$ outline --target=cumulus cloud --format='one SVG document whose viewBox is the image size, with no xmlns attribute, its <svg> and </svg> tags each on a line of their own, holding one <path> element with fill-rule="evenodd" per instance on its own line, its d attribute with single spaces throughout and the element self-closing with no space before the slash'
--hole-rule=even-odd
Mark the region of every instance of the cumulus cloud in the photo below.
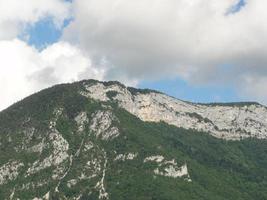
<svg viewBox="0 0 267 200">
<path fill-rule="evenodd" d="M 66 42 L 58 42 L 51 45 L 40 51 L 29 45 L 25 42 L 17 38 L 28 34 L 24 32 L 27 26 L 33 25 L 41 20 L 52 19 L 55 27 L 61 29 L 65 20 L 72 17 L 71 8 L 71 3 L 64 0 L 26 0 L 22 1 L 12 0 L 0 0 L 0 53 L 1 57 L 0 62 L 0 111 L 13 103 L 37 91 L 55 84 L 76 81 L 85 78 L 90 78 L 103 79 L 104 69 L 93 67 L 90 58 L 84 55 L 79 48 Z"/>
<path fill-rule="evenodd" d="M 88 78 L 103 79 L 104 69 L 97 69 L 93 67 L 91 61 L 86 57 L 83 54 L 78 48 L 65 42 L 58 42 L 40 52 L 33 47 L 28 46 L 26 43 L 17 39 L 12 40 L 0 41 L 0 53 L 1 57 L 0 64 L 1 68 L 0 83 L 1 98 L 0 107 L 0 111 L 15 102 L 41 89 L 54 85 L 54 84 L 70 82 L 79 80 L 83 78 Z"/>
<path fill-rule="evenodd" d="M 136 85 L 142 80 L 154 80 L 179 77 L 192 84 L 228 85 L 237 88 L 241 95 L 267 103 L 267 60 L 266 56 L 267 50 L 267 24 L 265 20 L 267 16 L 266 8 L 267 2 L 260 0 L 248 0 L 244 1 L 234 0 L 215 1 L 211 0 L 82 0 L 67 1 L 63 0 L 26 0 L 22 1 L 12 0 L 0 0 L 0 88 L 1 94 L 0 110 L 14 102 L 36 91 L 57 83 L 68 82 L 88 78 L 119 80 L 129 85 Z M 52 19 L 57 28 L 62 29 L 64 20 L 73 18 L 72 22 L 64 29 L 64 35 L 60 41 L 39 51 L 17 38 L 26 35 L 25 28 L 47 18 Z"/>
<path fill-rule="evenodd" d="M 267 104 L 267 76 L 253 75 L 253 77 L 250 73 L 249 75 L 244 75 L 241 80 L 242 80 L 244 84 L 242 92 L 242 95 L 247 96 L 249 96 L 259 100 L 266 104 Z"/>
<path fill-rule="evenodd" d="M 64 20 L 71 17 L 71 3 L 63 0 L 22 0 L 24 1 L 18 0 L 0 0 L 0 40 L 8 39 L 12 39 L 18 36 L 25 27 L 25 26 L 33 24 L 47 17 L 51 17 L 56 27 L 60 28 L 63 24 Z"/>
<path fill-rule="evenodd" d="M 265 80 L 267 76 L 267 60 L 266 56 L 267 48 L 267 22 L 266 24 L 267 14 L 265 10 L 267 2 L 260 0 L 247 0 L 245 6 L 237 9 L 240 0 L 226 0 L 222 1 L 204 0 L 134 0 L 73 0 L 74 21 L 65 29 L 64 39 L 80 45 L 81 49 L 91 56 L 93 63 L 100 64 L 103 59 L 111 66 L 106 76 L 107 78 L 118 79 L 123 76 L 131 80 L 156 79 L 179 76 L 193 84 L 229 84 L 234 85 L 244 93 L 252 94 L 249 88 L 258 87 L 258 91 L 264 91 L 264 85 L 259 84 L 258 80 Z M 261 100 L 265 100 L 266 92 L 256 96 Z M 249 84 L 244 81 L 244 77 L 249 77 Z"/>
</svg>

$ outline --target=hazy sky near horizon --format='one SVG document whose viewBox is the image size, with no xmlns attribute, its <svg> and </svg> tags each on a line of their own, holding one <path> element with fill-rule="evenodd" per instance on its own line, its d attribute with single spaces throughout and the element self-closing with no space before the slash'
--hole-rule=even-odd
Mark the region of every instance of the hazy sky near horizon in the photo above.
<svg viewBox="0 0 267 200">
<path fill-rule="evenodd" d="M 127 85 L 139 87 L 157 89 L 179 98 L 196 102 L 207 102 L 258 101 L 267 105 L 267 14 L 266 10 L 267 1 L 261 0 L 226 0 L 222 1 L 206 0 L 79 0 L 0 0 L 0 111 L 13 103 L 35 92 L 55 84 L 93 78 L 100 80 L 118 80 Z"/>
</svg>

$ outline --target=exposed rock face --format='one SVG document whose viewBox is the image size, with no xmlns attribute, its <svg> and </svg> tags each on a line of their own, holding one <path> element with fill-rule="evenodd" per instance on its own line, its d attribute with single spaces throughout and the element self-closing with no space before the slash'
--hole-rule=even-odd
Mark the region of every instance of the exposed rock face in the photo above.
<svg viewBox="0 0 267 200">
<path fill-rule="evenodd" d="M 95 135 L 98 139 L 99 137 L 103 140 L 107 140 L 112 139 L 118 136 L 119 135 L 119 131 L 117 127 L 113 126 L 112 125 L 113 121 L 115 121 L 116 120 L 111 111 L 98 111 L 92 115 L 92 123 L 90 126 L 90 130 L 94 132 Z"/>
<path fill-rule="evenodd" d="M 144 162 L 146 163 L 147 162 L 155 162 L 159 163 L 163 161 L 164 159 L 164 157 L 160 155 L 156 155 L 158 156 L 152 156 L 145 158 Z"/>
<path fill-rule="evenodd" d="M 154 171 L 155 174 L 158 175 L 175 178 L 180 178 L 182 177 L 189 182 L 191 182 L 192 181 L 188 172 L 187 164 L 185 164 L 180 167 L 179 167 L 177 163 L 174 159 L 169 161 L 167 160 L 165 160 L 164 156 L 160 155 L 155 155 L 157 156 L 151 156 L 144 159 L 144 163 L 147 163 L 154 162 L 158 164 L 158 166 Z"/>
<path fill-rule="evenodd" d="M 85 91 L 80 92 L 83 95 L 103 102 L 112 101 L 117 102 L 119 106 L 125 109 L 129 112 L 135 115 L 144 121 L 158 122 L 162 121 L 175 126 L 187 129 L 193 129 L 200 131 L 208 132 L 212 135 L 218 138 L 222 138 L 228 140 L 238 140 L 244 138 L 255 137 L 260 139 L 267 138 L 267 108 L 258 104 L 228 106 L 230 105 L 209 105 L 195 104 L 179 100 L 163 94 L 151 91 L 149 92 L 132 92 L 127 88 L 122 85 L 116 83 L 107 85 L 99 82 L 94 84 L 84 84 Z"/>
<path fill-rule="evenodd" d="M 12 181 L 12 180 L 16 179 L 19 174 L 18 169 L 19 171 L 19 168 L 24 166 L 24 164 L 18 161 L 11 161 L 7 163 L 0 167 L 0 185 L 7 183 L 8 181 Z"/>
<path fill-rule="evenodd" d="M 116 156 L 114 160 L 117 161 L 134 160 L 132 159 L 135 159 L 138 155 L 138 153 L 130 153 L 126 154 L 120 154 Z"/>
<path fill-rule="evenodd" d="M 69 156 L 67 152 L 69 148 L 69 146 L 68 142 L 57 132 L 53 133 L 52 132 L 49 136 L 49 140 L 50 140 L 52 145 L 53 151 L 49 156 L 42 160 L 43 161 L 38 160 L 35 162 L 33 164 L 27 171 L 27 175 L 30 175 L 40 171 L 41 170 L 53 166 L 51 165 L 57 166 L 59 165 L 66 160 Z"/>
<path fill-rule="evenodd" d="M 77 116 L 76 116 L 75 120 L 78 126 L 78 131 L 80 132 L 84 131 L 86 123 L 88 123 L 88 119 L 87 114 L 86 112 L 82 112 Z"/>
</svg>

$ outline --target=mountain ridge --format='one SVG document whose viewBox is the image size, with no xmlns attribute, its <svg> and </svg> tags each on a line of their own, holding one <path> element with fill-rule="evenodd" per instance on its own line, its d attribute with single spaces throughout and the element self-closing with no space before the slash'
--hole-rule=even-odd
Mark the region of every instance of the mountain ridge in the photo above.
<svg viewBox="0 0 267 200">
<path fill-rule="evenodd" d="M 210 132 L 213 136 L 221 138 L 238 140 L 244 138 L 251 137 L 266 138 L 267 126 L 267 120 L 263 117 L 267 115 L 267 107 L 256 102 L 215 103 L 194 103 L 181 100 L 158 91 L 147 89 L 138 89 L 126 86 L 117 81 L 99 81 L 92 79 L 77 82 L 57 85 L 50 88 L 64 87 L 66 86 L 71 87 L 78 87 L 75 89 L 85 92 L 84 96 L 96 99 L 102 101 L 113 101 L 114 99 L 118 102 L 115 95 L 120 94 L 121 101 L 122 101 L 120 106 L 145 121 L 154 121 L 158 122 L 162 120 L 169 124 L 185 128 L 192 128 L 201 131 Z M 147 109 L 147 111 L 143 111 L 143 107 L 147 107 L 147 105 L 141 105 L 140 103 L 132 102 L 132 104 L 127 105 L 133 98 L 144 95 L 146 99 L 138 100 L 141 101 L 146 101 L 153 106 Z M 220 112 L 222 116 L 215 115 L 216 118 L 223 118 L 223 114 L 232 119 L 225 119 L 226 123 L 221 124 L 221 122 L 214 123 L 213 118 L 215 117 L 209 114 L 204 112 Z M 97 90 L 102 89 L 102 96 L 95 96 L 88 94 L 88 90 L 85 87 L 90 88 L 96 86 Z M 233 112 L 227 108 L 233 108 L 235 112 L 234 114 L 230 113 Z M 253 109 L 255 110 L 254 117 L 251 118 Z M 167 115 L 165 118 L 161 116 L 163 114 Z M 150 117 L 153 115 L 158 115 L 158 117 Z M 32 96 L 28 96 L 24 101 L 25 101 Z M 152 99 L 150 103 L 147 99 L 148 98 Z M 103 97 L 106 95 L 112 95 L 109 97 Z M 107 94 L 102 88 L 105 87 Z M 239 120 L 244 115 L 245 115 L 241 121 Z M 43 90 L 43 92 L 50 89 L 51 88 Z M 233 123 L 238 123 L 235 127 Z M 235 135 L 230 133 L 235 131 Z M 19 101 L 18 103 L 13 106 L 19 105 Z M 151 97 L 153 93 L 155 97 Z M 167 105 L 171 102 L 171 106 Z M 165 109 L 161 107 L 165 105 Z M 260 113 L 256 115 L 258 110 Z M 94 93 L 99 92 L 99 91 L 94 91 Z"/>
<path fill-rule="evenodd" d="M 0 112 L 2 112 L 17 104 L 21 102 L 25 99 L 29 98 L 33 95 L 35 95 L 45 90 L 48 90 L 55 87 L 72 85 L 73 84 L 78 84 L 87 82 L 102 83 L 106 85 L 115 84 L 121 85 L 122 86 L 130 90 L 141 92 L 153 92 L 157 93 L 164 94 L 172 98 L 174 98 L 178 100 L 183 101 L 187 103 L 200 105 L 204 105 L 217 106 L 215 105 L 222 106 L 236 106 L 241 105 L 239 106 L 252 105 L 259 105 L 263 107 L 266 107 L 266 105 L 264 105 L 256 101 L 247 101 L 227 102 L 204 102 L 206 103 L 200 102 L 193 102 L 186 100 L 180 99 L 171 95 L 169 95 L 166 93 L 162 92 L 158 90 L 146 88 L 137 88 L 129 86 L 127 86 L 118 81 L 101 81 L 94 79 L 84 79 L 84 80 L 72 82 L 70 83 L 65 83 L 57 84 L 47 88 L 43 89 L 28 96 L 14 103 L 1 111 Z"/>
<path fill-rule="evenodd" d="M 191 128 L 202 131 L 211 132 L 212 135 L 216 137 L 224 137 L 227 139 L 237 139 L 245 137 L 251 137 L 266 138 L 267 124 L 266 115 L 267 117 L 267 108 L 258 103 L 251 102 L 228 103 L 201 104 L 193 103 L 177 99 L 168 95 L 150 90 L 141 90 L 135 89 L 133 93 L 129 88 L 115 82 L 95 82 L 95 85 L 86 84 L 86 82 L 81 83 L 84 85 L 88 93 L 85 90 L 84 96 L 90 97 L 102 101 L 117 101 L 119 105 L 128 111 L 137 116 L 141 119 L 147 121 L 161 121 L 161 120 L 178 127 Z M 225 123 L 219 119 L 215 122 L 213 118 L 223 118 L 225 114 L 229 119 L 225 118 Z M 238 132 L 236 135 L 230 134 L 229 132 Z M 235 127 L 233 123 L 238 123 Z M 139 98 L 138 102 L 134 100 Z M 230 106 L 233 110 L 229 110 Z M 213 111 L 213 115 L 209 114 Z M 263 126 L 263 130 L 259 128 Z M 108 95 L 114 95 L 109 97 Z M 166 115 L 165 117 L 161 115 Z"/>
</svg>

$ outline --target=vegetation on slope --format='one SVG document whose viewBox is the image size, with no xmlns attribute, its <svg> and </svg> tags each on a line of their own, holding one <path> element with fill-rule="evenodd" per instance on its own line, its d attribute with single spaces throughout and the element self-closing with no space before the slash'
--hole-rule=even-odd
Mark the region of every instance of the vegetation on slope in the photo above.
<svg viewBox="0 0 267 200">
<path fill-rule="evenodd" d="M 82 88 L 80 83 L 55 86 L 31 96 L 0 113 L 0 167 L 10 160 L 18 160 L 25 163 L 17 179 L 6 184 L 0 186 L 0 199 L 7 199 L 15 188 L 14 198 L 29 199 L 42 196 L 51 190 L 52 199 L 72 199 L 81 193 L 81 199 L 99 199 L 99 192 L 95 187 L 96 181 L 102 177 L 98 175 L 90 179 L 81 181 L 73 189 L 67 186 L 68 181 L 77 178 L 88 161 L 97 158 L 103 165 L 103 149 L 107 154 L 108 160 L 105 181 L 105 185 L 110 200 L 202 200 L 263 200 L 267 199 L 267 140 L 250 139 L 239 141 L 227 141 L 215 138 L 207 134 L 175 127 L 162 123 L 150 123 L 144 122 L 112 103 L 100 103 L 84 97 L 78 93 Z M 31 147 L 46 138 L 49 131 L 48 127 L 55 109 L 61 107 L 65 113 L 58 119 L 56 127 L 59 132 L 68 142 L 70 147 L 68 151 L 68 155 L 74 155 L 76 151 L 88 141 L 93 142 L 97 147 L 88 153 L 82 152 L 74 159 L 68 173 L 61 181 L 58 192 L 54 191 L 59 181 L 51 179 L 51 175 L 56 168 L 52 166 L 40 171 L 33 176 L 25 177 L 26 169 L 33 164 L 36 159 L 43 159 L 52 153 L 49 145 L 41 154 L 27 151 Z M 88 124 L 82 133 L 77 133 L 77 125 L 74 119 L 81 112 L 85 111 L 90 121 L 92 114 L 99 110 L 110 109 L 118 120 L 116 124 L 120 131 L 120 136 L 112 140 L 104 141 L 100 140 L 94 136 Z M 152 155 L 162 155 L 169 160 L 175 159 L 179 165 L 187 164 L 192 182 L 186 181 L 182 178 L 174 178 L 155 175 L 153 171 L 156 167 L 154 163 L 144 163 L 144 159 Z M 134 152 L 138 155 L 135 159 L 115 162 L 116 155 Z M 24 131 L 32 127 L 36 129 L 35 134 L 24 147 L 25 139 Z M 24 184 L 33 183 L 30 189 L 18 189 Z M 67 160 L 61 164 L 67 169 L 71 162 Z M 45 182 L 41 187 L 34 187 L 41 180 Z"/>
</svg>

